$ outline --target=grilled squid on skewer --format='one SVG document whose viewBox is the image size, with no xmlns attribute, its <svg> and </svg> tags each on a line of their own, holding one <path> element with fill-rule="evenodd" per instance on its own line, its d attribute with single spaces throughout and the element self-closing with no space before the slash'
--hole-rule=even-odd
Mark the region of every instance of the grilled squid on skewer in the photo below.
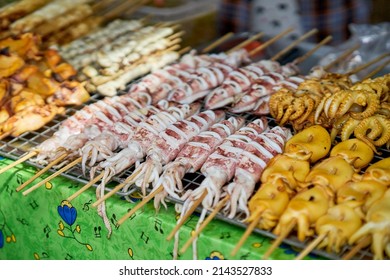
<svg viewBox="0 0 390 280">
<path fill-rule="evenodd" d="M 120 110 L 125 111 L 132 111 L 146 106 L 150 100 L 140 96 L 139 101 L 131 98 L 125 95 L 119 97 L 107 98 L 86 106 L 64 121 L 63 121 L 58 129 L 52 136 L 33 149 L 38 152 L 37 157 L 31 160 L 39 163 L 44 164 L 56 157 L 58 151 L 64 149 L 68 151 L 75 151 L 80 148 L 89 140 L 97 136 L 101 132 L 103 128 L 111 125 L 110 116 L 118 115 Z"/>
<path fill-rule="evenodd" d="M 111 151 L 109 156 L 96 167 L 99 169 L 105 169 L 104 183 L 109 180 L 115 175 L 130 167 L 135 163 L 143 159 L 147 150 L 154 138 L 162 131 L 166 129 L 166 127 L 178 120 L 186 118 L 199 111 L 200 107 L 200 103 L 195 103 L 190 105 L 182 105 L 169 107 L 166 111 L 161 111 L 156 114 L 151 116 L 147 119 L 139 124 L 133 136 L 128 138 L 127 144 L 126 148 L 122 149 L 119 153 L 115 154 Z M 88 154 L 83 154 L 83 162 L 92 159 L 90 159 Z M 92 162 L 90 161 L 88 165 L 93 166 L 97 161 Z"/>
<path fill-rule="evenodd" d="M 350 237 L 349 244 L 353 244 L 358 241 L 362 238 L 367 235 L 372 235 L 372 243 L 371 248 L 374 254 L 374 259 L 384 259 L 384 251 L 390 258 L 390 247 L 389 243 L 390 231 L 390 190 L 387 190 L 382 198 L 374 203 L 368 210 L 366 217 L 365 216 L 366 223 Z"/>
<path fill-rule="evenodd" d="M 333 203 L 326 190 L 322 187 L 314 185 L 313 187 L 304 190 L 298 193 L 291 199 L 283 213 L 280 217 L 277 225 L 273 231 L 277 235 L 281 235 L 294 220 L 297 226 L 297 236 L 300 241 L 304 241 L 306 237 L 311 236 L 315 233 L 312 227 L 317 220 L 327 212 L 329 207 L 331 207 Z"/>
<path fill-rule="evenodd" d="M 287 129 L 282 128 L 277 126 L 257 136 L 250 137 L 252 140 L 243 153 L 239 155 L 239 162 L 236 168 L 233 182 L 226 186 L 226 193 L 229 194 L 230 198 L 225 208 L 229 218 L 233 218 L 239 212 L 245 213 L 246 217 L 249 215 L 249 211 L 247 207 L 249 197 L 252 195 L 256 184 L 260 179 L 262 173 L 270 159 L 271 159 L 278 154 L 282 153 L 285 142 L 291 137 L 291 132 Z"/>
<path fill-rule="evenodd" d="M 248 90 L 253 83 L 262 76 L 269 72 L 280 70 L 280 65 L 276 62 L 271 61 L 267 60 L 261 60 L 261 61 L 247 65 L 248 66 L 241 67 L 228 74 L 228 75 L 221 85 L 208 94 L 205 100 L 205 107 L 210 109 L 219 108 L 227 105 L 234 102 L 239 94 Z"/>
<path fill-rule="evenodd" d="M 180 88 L 176 88 L 171 91 L 168 96 L 168 100 L 173 101 L 180 103 L 190 103 L 195 101 L 205 96 L 213 89 L 220 85 L 226 78 L 228 74 L 244 63 L 247 58 L 247 54 L 245 50 L 240 50 L 233 53 L 229 55 L 237 59 L 231 62 L 233 63 L 219 62 L 215 62 L 210 65 L 201 67 L 196 69 L 193 74 L 195 76 L 191 80 L 184 84 Z"/>
<path fill-rule="evenodd" d="M 162 202 L 165 205 L 164 199 L 168 194 L 172 197 L 179 199 L 183 191 L 182 180 L 185 174 L 190 172 L 192 173 L 198 171 L 204 163 L 209 155 L 213 152 L 216 147 L 221 144 L 224 139 L 239 129 L 244 125 L 244 119 L 240 117 L 230 117 L 230 118 L 219 123 L 214 124 L 209 130 L 202 132 L 187 143 L 179 153 L 174 161 L 166 165 L 164 169 L 164 172 L 154 186 L 155 188 L 161 185 L 164 187 L 164 190 L 156 195 L 154 199 L 154 205 L 157 210 Z"/>
<path fill-rule="evenodd" d="M 139 165 L 133 173 L 137 173 L 133 181 L 139 186 L 141 186 L 142 193 L 146 195 L 146 185 L 151 182 L 156 183 L 162 170 L 163 165 L 165 165 L 176 158 L 177 155 L 186 143 L 201 132 L 207 129 L 216 122 L 218 122 L 225 117 L 225 113 L 222 111 L 215 111 L 207 110 L 183 120 L 174 123 L 169 126 L 155 138 L 151 145 L 146 152 L 147 157 L 145 162 Z M 130 185 L 133 182 L 129 182 Z"/>
<path fill-rule="evenodd" d="M 350 207 L 344 204 L 340 204 L 332 207 L 328 209 L 327 213 L 318 219 L 315 226 L 316 233 L 319 235 L 326 235 L 323 240 L 318 246 L 318 248 L 325 248 L 329 252 L 334 252 L 339 253 L 342 246 L 346 244 L 351 236 L 360 228 L 362 224 L 362 220 L 358 214 Z"/>
</svg>

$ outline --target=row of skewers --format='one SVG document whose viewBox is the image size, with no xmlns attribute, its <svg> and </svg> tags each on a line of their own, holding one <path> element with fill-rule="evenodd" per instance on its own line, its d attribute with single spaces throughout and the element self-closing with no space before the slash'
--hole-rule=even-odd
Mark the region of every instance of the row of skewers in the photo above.
<svg viewBox="0 0 390 280">
<path fill-rule="evenodd" d="M 99 28 L 99 27 L 124 14 L 124 11 L 128 15 L 149 1 L 122 1 L 106 0 L 102 1 L 88 0 L 38 0 L 34 1 L 22 0 L 16 1 L 0 9 L 0 37 L 3 38 L 13 35 L 18 35 L 28 32 L 40 35 L 44 40 L 45 46 L 58 45 L 63 45 L 83 36 Z"/>
<path fill-rule="evenodd" d="M 187 215 L 203 202 L 204 210 L 200 223 L 205 216 L 207 209 L 225 207 L 224 212 L 233 217 L 239 212 L 249 214 L 247 202 L 262 172 L 270 159 L 278 153 L 282 153 L 284 144 L 291 135 L 287 129 L 280 127 L 267 129 L 267 120 L 261 119 L 244 126 L 241 118 L 230 118 L 225 120 L 225 113 L 220 110 L 199 112 L 200 104 L 193 102 L 206 96 L 214 89 L 226 81 L 226 77 L 236 77 L 230 84 L 244 85 L 237 77 L 244 81 L 246 75 L 252 78 L 255 72 L 269 82 L 270 78 L 264 77 L 273 69 L 285 69 L 280 77 L 284 78 L 295 71 L 296 67 L 282 67 L 270 60 L 239 72 L 239 65 L 248 64 L 246 52 L 242 49 L 231 53 L 211 56 L 188 54 L 182 58 L 180 63 L 174 64 L 146 76 L 139 82 L 133 85 L 128 94 L 112 98 L 108 98 L 86 107 L 64 122 L 54 136 L 27 157 L 39 156 L 34 160 L 40 163 L 51 162 L 43 172 L 61 162 L 71 162 L 66 169 L 81 162 L 85 171 L 87 163 L 91 169 L 91 181 L 86 188 L 102 179 L 101 187 L 97 189 L 99 199 L 94 206 L 100 205 L 100 213 L 104 216 L 104 201 L 123 187 L 127 188 L 132 184 L 139 185 L 145 195 L 148 183 L 153 183 L 155 188 L 145 201 L 155 197 L 156 208 L 163 201 L 167 194 L 180 197 L 184 202 L 184 210 L 179 223 L 185 221 Z M 104 186 L 110 179 L 145 158 L 144 162 L 138 166 L 131 177 L 104 196 Z M 187 171 L 194 172 L 200 169 L 206 178 L 199 188 L 185 192 L 181 186 L 181 179 Z M 20 186 L 18 190 L 24 189 L 31 181 Z M 37 187 L 33 187 L 23 193 L 27 194 Z M 183 83 L 183 87 L 177 92 L 179 83 Z M 127 219 L 127 215 L 117 223 L 122 223 Z M 110 228 L 109 221 L 105 218 L 106 226 Z M 94 174 L 103 169 L 99 175 L 94 178 Z M 273 88 L 283 87 L 283 82 Z M 172 101 L 189 104 L 178 105 Z M 223 203 L 219 203 L 219 197 L 223 197 Z M 234 61 L 230 66 L 226 61 Z M 82 157 L 77 157 L 80 150 Z M 63 172 L 63 167 L 56 174 Z M 166 100 L 167 94 L 172 97 Z M 228 183 L 234 177 L 233 183 Z M 228 76 L 235 71 L 234 75 Z"/>
<path fill-rule="evenodd" d="M 11 136 L 18 136 L 27 131 L 35 130 L 40 128 L 45 124 L 51 121 L 56 115 L 64 112 L 64 107 L 71 105 L 81 105 L 89 99 L 90 95 L 79 82 L 74 79 L 76 75 L 76 70 L 68 63 L 63 60 L 59 55 L 57 51 L 43 48 L 40 37 L 31 33 L 25 33 L 19 36 L 9 37 L 0 41 L 0 138 Z"/>
<path fill-rule="evenodd" d="M 374 155 L 373 150 L 364 142 L 356 138 L 341 142 L 336 145 L 331 149 L 331 139 L 329 134 L 322 126 L 315 125 L 301 131 L 290 139 L 285 146 L 284 153 L 273 158 L 261 176 L 261 184 L 258 191 L 252 197 L 249 203 L 251 214 L 247 221 L 251 223 L 246 232 L 231 254 L 236 254 L 250 232 L 256 227 L 267 230 L 272 230 L 278 237 L 262 258 L 267 259 L 277 247 L 283 239 L 296 230 L 299 241 L 303 242 L 313 235 L 318 235 L 307 248 L 296 258 L 301 259 L 316 248 L 323 248 L 332 253 L 339 253 L 342 247 L 347 244 L 359 243 L 363 238 L 372 236 L 372 250 L 375 259 L 384 259 L 384 251 L 389 257 L 388 244 L 388 238 L 389 210 L 387 205 L 390 182 L 389 163 L 389 158 L 383 159 L 369 166 L 365 171 L 361 172 L 372 160 Z"/>
</svg>

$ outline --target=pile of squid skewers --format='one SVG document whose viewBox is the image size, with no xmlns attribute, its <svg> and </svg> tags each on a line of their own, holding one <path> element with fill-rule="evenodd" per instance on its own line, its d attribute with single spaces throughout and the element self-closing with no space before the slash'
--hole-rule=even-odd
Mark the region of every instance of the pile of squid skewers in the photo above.
<svg viewBox="0 0 390 280">
<path fill-rule="evenodd" d="M 180 62 L 156 71 L 134 84 L 126 95 L 106 99 L 86 107 L 63 123 L 58 133 L 34 151 L 39 155 L 35 160 L 41 163 L 54 161 L 60 159 L 64 163 L 74 159 L 81 161 L 84 171 L 87 164 L 91 169 L 91 178 L 98 171 L 102 170 L 99 179 L 103 178 L 102 187 L 98 189 L 98 197 L 104 198 L 104 185 L 114 176 L 131 167 L 136 162 L 138 166 L 132 176 L 121 186 L 126 188 L 135 182 L 145 193 L 146 185 L 152 182 L 155 188 L 164 187 L 156 196 L 156 207 L 162 202 L 168 193 L 174 197 L 180 197 L 189 204 L 201 197 L 205 210 L 214 207 L 221 197 L 227 198 L 224 213 L 232 217 L 241 212 L 248 215 L 247 202 L 262 171 L 269 159 L 282 151 L 285 142 L 291 136 L 288 130 L 278 127 L 265 131 L 266 125 L 263 119 L 258 121 L 264 132 L 254 130 L 256 122 L 225 142 L 223 138 L 233 134 L 243 126 L 243 120 L 232 118 L 219 123 L 223 119 L 221 111 L 206 111 L 201 113 L 214 114 L 214 122 L 201 121 L 199 115 L 194 115 L 199 109 L 199 105 L 193 102 L 206 96 L 206 100 L 211 91 L 222 85 L 230 77 L 230 81 L 224 85 L 237 91 L 237 86 L 249 88 L 255 80 L 262 80 L 260 88 L 275 87 L 285 85 L 300 81 L 298 77 L 288 80 L 282 80 L 296 73 L 295 65 L 283 67 L 269 60 L 241 67 L 240 66 L 249 64 L 244 50 L 230 54 L 196 56 L 189 54 L 183 57 Z M 184 192 L 179 178 L 187 171 L 200 170 L 206 175 L 212 170 L 218 169 L 219 159 L 224 157 L 229 160 L 225 155 L 235 155 L 236 158 L 219 166 L 221 173 L 227 173 L 220 178 L 206 177 L 204 185 L 197 190 Z M 187 164 L 185 170 L 175 171 L 182 165 L 168 163 L 177 157 L 182 159 L 186 156 L 178 154 L 181 149 L 191 151 L 191 147 L 199 148 L 204 162 L 191 167 Z M 99 211 L 103 216 L 104 208 L 104 200 L 99 199 L 97 205 L 102 205 Z M 168 139 L 181 140 L 172 144 Z M 223 170 L 220 166 L 229 166 L 228 170 Z M 109 220 L 105 217 L 105 223 L 109 228 Z M 278 85 L 272 84 L 271 80 L 278 81 Z M 177 104 L 188 102 L 191 106 Z M 234 177 L 233 183 L 226 185 Z M 251 166 L 251 172 L 245 169 Z M 271 73 L 268 78 L 265 73 Z M 145 158 L 145 163 L 139 163 Z M 208 141 L 213 142 L 211 147 Z"/>
<path fill-rule="evenodd" d="M 251 213 L 247 221 L 251 224 L 231 254 L 235 255 L 250 231 L 257 227 L 264 230 L 272 230 L 278 237 L 262 258 L 267 259 L 284 239 L 296 230 L 298 240 L 303 242 L 317 233 L 317 238 L 296 259 L 300 259 L 316 248 L 326 248 L 328 252 L 339 253 L 345 245 L 354 243 L 366 235 L 374 235 L 375 240 L 372 244 L 374 258 L 383 260 L 383 251 L 389 252 L 386 243 L 390 232 L 386 230 L 388 213 L 387 207 L 383 207 L 384 203 L 388 198 L 384 195 L 390 183 L 390 175 L 388 166 L 389 158 L 384 159 L 368 167 L 362 176 L 362 170 L 372 161 L 374 153 L 370 146 L 358 139 L 351 139 L 339 143 L 331 149 L 331 139 L 329 133 L 318 124 L 303 130 L 291 138 L 286 144 L 284 153 L 273 158 L 261 176 L 261 184 L 258 190 L 249 201 L 249 208 Z"/>
</svg>

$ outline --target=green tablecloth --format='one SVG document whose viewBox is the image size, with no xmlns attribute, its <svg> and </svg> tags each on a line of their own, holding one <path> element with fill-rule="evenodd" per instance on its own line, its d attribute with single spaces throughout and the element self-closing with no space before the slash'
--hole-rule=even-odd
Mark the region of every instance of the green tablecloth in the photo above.
<svg viewBox="0 0 390 280">
<path fill-rule="evenodd" d="M 175 226 L 178 216 L 172 204 L 166 209 L 162 208 L 157 215 L 151 202 L 134 215 L 119 228 L 114 227 L 111 237 L 107 238 L 107 231 L 102 220 L 95 209 L 90 204 L 95 201 L 95 189 L 90 189 L 72 201 L 72 206 L 62 201 L 78 190 L 83 185 L 62 177 L 58 177 L 26 196 L 15 190 L 21 183 L 31 177 L 37 170 L 33 167 L 21 164 L 0 175 L 0 259 L 50 259 L 61 260 L 65 259 L 122 260 L 172 259 L 173 241 L 166 241 L 166 237 Z M 220 220 L 214 220 L 206 228 L 198 239 L 198 259 L 260 259 L 262 255 L 270 245 L 271 240 L 258 234 L 252 234 L 236 256 L 231 258 L 230 253 L 244 232 L 242 228 L 233 225 Z M 106 204 L 107 212 L 112 224 L 135 205 L 116 196 L 109 199 Z M 181 229 L 180 236 L 180 247 L 188 239 L 196 224 L 198 216 L 194 213 Z M 272 259 L 293 259 L 298 251 L 287 245 L 281 245 L 272 255 Z M 190 248 L 178 259 L 192 259 L 192 249 Z M 13 161 L 0 157 L 0 169 Z M 139 202 L 139 198 L 135 193 L 134 200 Z"/>
</svg>

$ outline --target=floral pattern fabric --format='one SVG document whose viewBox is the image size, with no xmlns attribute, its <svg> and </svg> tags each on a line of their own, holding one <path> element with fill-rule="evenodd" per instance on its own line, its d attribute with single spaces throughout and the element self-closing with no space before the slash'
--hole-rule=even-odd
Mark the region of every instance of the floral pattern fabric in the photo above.
<svg viewBox="0 0 390 280">
<path fill-rule="evenodd" d="M 92 205 L 95 200 L 95 190 L 91 188 L 70 202 L 65 200 L 83 186 L 79 183 L 62 177 L 57 177 L 45 185 L 25 196 L 14 190 L 21 184 L 28 179 L 36 172 L 36 168 L 26 165 L 19 165 L 0 175 L 0 259 L 20 260 L 41 259 L 70 260 L 74 259 L 81 260 L 168 260 L 172 259 L 174 241 L 167 242 L 166 237 L 175 226 L 178 215 L 175 211 L 174 205 L 169 205 L 168 209 L 161 209 L 157 215 L 152 203 L 148 203 L 145 207 L 134 214 L 120 228 L 114 228 L 118 220 L 135 205 L 123 199 L 114 196 L 107 200 L 106 205 L 108 214 L 114 230 L 109 239 L 104 225 L 96 210 Z M 258 234 L 252 234 L 236 256 L 232 258 L 230 253 L 244 232 L 244 229 L 220 220 L 214 220 L 206 228 L 198 239 L 198 258 L 205 260 L 240 259 L 259 259 L 273 241 Z M 180 247 L 184 244 L 195 229 L 198 217 L 195 213 L 183 226 L 180 232 Z M 286 244 L 275 251 L 272 257 L 278 259 L 293 259 L 295 255 L 286 250 Z M 185 253 L 179 256 L 179 260 L 192 260 L 192 251 L 190 247 Z M 0 158 L 0 169 L 12 161 L 11 160 Z M 139 201 L 139 196 L 134 194 L 134 201 Z M 315 258 L 309 255 L 309 259 Z"/>
</svg>

